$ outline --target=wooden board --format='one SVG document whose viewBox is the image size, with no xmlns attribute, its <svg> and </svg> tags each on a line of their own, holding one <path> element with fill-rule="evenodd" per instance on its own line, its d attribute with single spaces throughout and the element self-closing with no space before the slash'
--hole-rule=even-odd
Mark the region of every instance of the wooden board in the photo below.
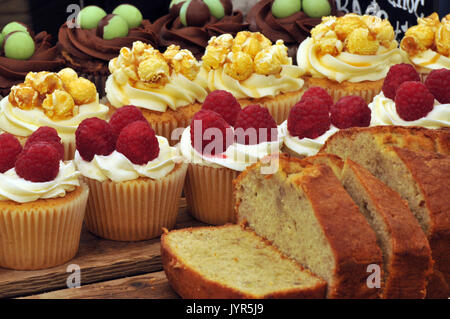
<svg viewBox="0 0 450 319">
<path fill-rule="evenodd" d="M 0 268 L 0 297 L 19 297 L 67 288 L 67 279 L 72 273 L 67 271 L 67 265 L 75 264 L 80 267 L 81 279 L 81 285 L 105 281 L 132 276 L 161 271 L 162 267 L 160 257 L 160 238 L 138 242 L 119 242 L 101 239 L 84 230 L 81 236 L 79 252 L 74 258 L 66 264 L 49 269 L 34 271 L 17 271 Z M 205 225 L 191 218 L 187 211 L 185 200 L 183 198 L 180 203 L 180 209 L 175 228 Z"/>
</svg>

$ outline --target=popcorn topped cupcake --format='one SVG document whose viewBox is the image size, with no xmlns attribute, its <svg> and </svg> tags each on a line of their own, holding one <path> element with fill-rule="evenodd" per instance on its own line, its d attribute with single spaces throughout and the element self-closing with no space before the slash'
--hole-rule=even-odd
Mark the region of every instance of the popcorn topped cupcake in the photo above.
<svg viewBox="0 0 450 319">
<path fill-rule="evenodd" d="M 400 44 L 401 49 L 406 52 L 411 62 L 416 68 L 423 78 L 425 76 L 432 71 L 431 70 L 443 68 L 450 69 L 450 14 L 446 16 L 440 21 L 437 13 L 434 13 L 427 17 L 417 19 L 418 24 L 409 28 L 406 32 Z"/>
</svg>

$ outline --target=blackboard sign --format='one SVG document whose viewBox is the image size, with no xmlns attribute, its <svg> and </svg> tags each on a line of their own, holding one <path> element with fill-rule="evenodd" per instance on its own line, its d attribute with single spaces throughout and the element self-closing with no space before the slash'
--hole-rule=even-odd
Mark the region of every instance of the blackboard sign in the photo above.
<svg viewBox="0 0 450 319">
<path fill-rule="evenodd" d="M 427 16 L 434 12 L 438 12 L 439 6 L 439 1 L 435 0 L 336 0 L 338 9 L 347 13 L 352 12 L 359 14 L 368 14 L 377 16 L 384 19 L 389 19 L 396 33 L 397 40 L 401 39 L 404 33 L 411 26 L 417 24 L 417 18 Z"/>
</svg>

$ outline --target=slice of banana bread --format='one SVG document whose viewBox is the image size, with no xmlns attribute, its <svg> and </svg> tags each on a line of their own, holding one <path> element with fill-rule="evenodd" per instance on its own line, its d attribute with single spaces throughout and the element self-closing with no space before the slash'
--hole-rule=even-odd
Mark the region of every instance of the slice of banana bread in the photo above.
<svg viewBox="0 0 450 319">
<path fill-rule="evenodd" d="M 281 255 L 279 251 L 253 232 L 238 225 L 223 225 L 225 226 L 189 228 L 167 232 L 161 236 L 161 253 L 163 266 L 168 279 L 173 288 L 181 297 L 190 299 L 205 298 L 227 299 L 234 298 L 325 298 L 326 282 L 301 267 L 298 263 Z"/>
<path fill-rule="evenodd" d="M 382 277 L 382 254 L 377 244 L 375 234 L 350 197 L 342 186 L 330 167 L 323 164 L 312 164 L 281 154 L 278 158 L 278 169 L 274 174 L 266 175 L 261 173 L 262 163 L 255 164 L 242 173 L 235 181 L 236 212 L 238 221 L 247 225 L 279 248 L 282 253 L 296 260 L 306 268 L 327 281 L 327 298 L 377 298 L 381 290 L 368 285 L 368 277 L 372 274 L 368 269 L 369 265 L 378 265 Z"/>
</svg>

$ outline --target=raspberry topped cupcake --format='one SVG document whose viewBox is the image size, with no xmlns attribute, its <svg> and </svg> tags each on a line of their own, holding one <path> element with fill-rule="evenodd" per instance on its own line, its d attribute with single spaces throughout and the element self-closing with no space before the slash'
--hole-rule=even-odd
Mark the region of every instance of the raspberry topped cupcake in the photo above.
<svg viewBox="0 0 450 319">
<path fill-rule="evenodd" d="M 48 127 L 41 127 L 32 135 L 23 148 L 17 138 L 8 133 L 0 134 L 0 233 L 0 267 L 22 270 L 30 270 L 48 268 L 64 263 L 73 258 L 78 249 L 82 225 L 89 191 L 87 186 L 79 180 L 80 174 L 71 161 L 63 162 L 64 150 L 56 131 Z"/>
<path fill-rule="evenodd" d="M 192 215 L 197 219 L 206 223 L 219 225 L 234 221 L 234 205 L 232 180 L 248 166 L 270 154 L 276 154 L 280 151 L 283 136 L 279 131 L 275 121 L 266 108 L 256 105 L 249 105 L 242 109 L 237 101 L 229 92 L 218 90 L 210 93 L 202 106 L 202 110 L 195 114 L 189 127 L 184 130 L 180 144 L 181 153 L 189 163 L 188 174 L 185 187 L 186 198 Z"/>
<path fill-rule="evenodd" d="M 86 216 L 86 226 L 93 233 L 103 238 L 122 241 L 133 241 L 150 239 L 159 236 L 164 228 L 170 229 L 175 225 L 178 209 L 178 203 L 181 193 L 187 168 L 187 164 L 181 162 L 176 148 L 170 146 L 167 140 L 163 137 L 157 136 L 138 108 L 134 106 L 125 106 L 120 108 L 113 114 L 109 123 L 98 118 L 90 118 L 83 121 L 76 131 L 76 141 L 77 149 L 74 162 L 92 191 L 88 201 Z"/>
<path fill-rule="evenodd" d="M 229 91 L 238 101 L 241 105 L 258 104 L 267 108 L 278 124 L 286 119 L 290 109 L 300 98 L 303 92 L 303 70 L 299 67 L 292 64 L 292 60 L 287 53 L 287 48 L 281 39 L 274 44 L 267 38 L 259 32 L 254 33 L 246 31 L 241 31 L 234 38 L 228 34 L 211 38 L 202 59 L 202 65 L 199 76 L 202 82 L 210 91 L 219 90 Z"/>
<path fill-rule="evenodd" d="M 298 65 L 306 70 L 305 82 L 307 87 L 318 86 L 326 89 L 336 102 L 342 96 L 353 95 L 358 95 L 364 98 L 367 103 L 371 102 L 374 96 L 380 92 L 382 84 L 390 66 L 406 61 L 406 55 L 401 52 L 398 46 L 393 28 L 388 20 L 383 20 L 375 16 L 350 14 L 339 17 L 323 17 L 321 23 L 311 30 L 311 36 L 300 44 L 297 54 Z"/>
<path fill-rule="evenodd" d="M 75 151 L 75 139 L 74 134 L 78 125 L 83 119 L 94 116 L 105 118 L 108 112 L 108 107 L 100 103 L 98 93 L 94 84 L 83 77 L 79 77 L 73 69 L 67 68 L 55 73 L 45 71 L 28 73 L 23 83 L 13 86 L 9 94 L 0 101 L 0 130 L 10 133 L 24 140 L 41 126 L 49 126 L 55 128 L 62 140 L 65 151 L 65 159 L 72 159 Z"/>
<path fill-rule="evenodd" d="M 373 114 L 371 125 L 378 125 L 420 126 L 433 129 L 445 128 L 450 126 L 450 69 L 437 69 L 430 72 L 427 77 L 424 83 L 422 83 L 419 74 L 411 64 L 399 64 L 391 67 L 385 80 L 383 86 L 383 90 L 374 99 L 369 105 Z"/>
<path fill-rule="evenodd" d="M 370 125 L 371 117 L 371 111 L 366 102 L 361 97 L 353 95 L 342 97 L 334 104 L 332 99 L 325 89 L 318 87 L 311 87 L 305 93 L 302 98 L 292 109 L 287 120 L 281 124 L 281 130 L 284 137 L 284 144 L 283 151 L 297 157 L 301 158 L 315 155 L 320 149 L 328 138 L 340 129 L 344 129 L 352 127 L 365 127 Z"/>
<path fill-rule="evenodd" d="M 0 34 L 0 46 L 3 50 L 0 50 L 0 98 L 4 96 L 8 95 L 11 87 L 22 82 L 28 72 L 49 71 L 56 71 L 64 66 L 64 61 L 57 46 L 52 45 L 51 35 L 44 31 L 35 35 L 28 26 L 22 23 L 13 21 L 4 26 Z"/>
<path fill-rule="evenodd" d="M 183 128 L 188 126 L 193 115 L 201 108 L 201 104 L 207 95 L 207 91 L 198 79 L 200 65 L 191 52 L 176 46 L 171 46 L 163 53 L 149 45 L 138 41 L 133 44 L 132 49 L 122 48 L 118 57 L 111 60 L 109 66 L 111 73 L 106 83 L 106 90 L 108 102 L 114 109 L 126 105 L 131 104 L 140 108 L 144 116 L 158 135 L 166 137 L 172 145 L 179 141 L 176 138 L 172 139 L 172 131 L 179 127 Z"/>
<path fill-rule="evenodd" d="M 406 32 L 400 44 L 401 49 L 407 54 L 410 61 L 413 64 L 423 80 L 432 70 L 445 68 L 450 70 L 450 14 L 445 17 L 440 21 L 437 13 L 434 13 L 427 17 L 417 19 L 418 24 L 409 28 Z"/>
</svg>

